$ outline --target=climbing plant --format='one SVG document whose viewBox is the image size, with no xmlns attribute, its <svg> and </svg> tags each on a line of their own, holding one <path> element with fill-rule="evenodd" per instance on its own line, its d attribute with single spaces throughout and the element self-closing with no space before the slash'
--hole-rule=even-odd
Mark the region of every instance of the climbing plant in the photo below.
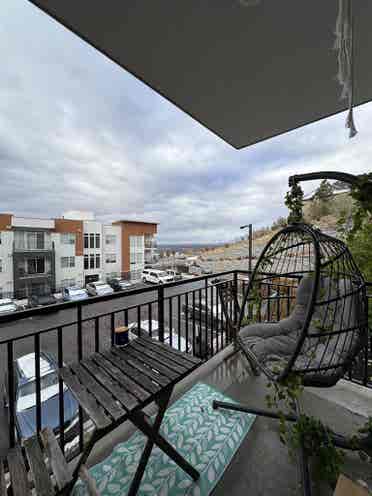
<svg viewBox="0 0 372 496">
<path fill-rule="evenodd" d="M 338 230 L 339 234 L 347 244 L 351 252 L 356 263 L 367 281 L 372 281 L 372 172 L 358 177 L 358 181 L 352 187 L 350 193 L 353 199 L 352 215 L 350 220 L 342 215 L 338 222 Z M 369 312 L 369 321 L 372 325 L 372 305 L 370 305 Z"/>
<path fill-rule="evenodd" d="M 328 483 L 333 487 L 335 486 L 345 460 L 344 451 L 334 445 L 331 430 L 317 418 L 298 412 L 296 407 L 299 403 L 304 389 L 301 377 L 293 374 L 281 383 L 275 382 L 269 382 L 267 386 L 269 391 L 266 395 L 266 401 L 268 408 L 276 410 L 279 416 L 279 433 L 280 441 L 287 446 L 289 455 L 292 460 L 296 459 L 297 451 L 301 446 L 310 460 L 311 458 L 315 479 Z M 369 417 L 367 423 L 354 435 L 350 439 L 350 443 L 357 449 L 360 443 L 360 434 L 372 437 L 372 417 Z M 372 462 L 372 452 L 359 451 L 360 458 L 365 461 Z M 286 419 L 286 413 L 297 417 L 297 421 L 289 423 Z"/>
</svg>

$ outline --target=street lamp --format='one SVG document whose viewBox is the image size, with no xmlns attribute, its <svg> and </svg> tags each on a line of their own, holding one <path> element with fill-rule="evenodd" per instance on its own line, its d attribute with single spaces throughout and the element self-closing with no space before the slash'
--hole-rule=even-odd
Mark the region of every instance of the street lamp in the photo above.
<svg viewBox="0 0 372 496">
<path fill-rule="evenodd" d="M 249 233 L 248 237 L 249 241 L 249 254 L 248 267 L 249 273 L 251 276 L 252 268 L 252 251 L 253 239 L 253 235 L 252 224 L 251 223 L 246 225 L 240 226 L 240 229 L 244 229 L 249 228 Z"/>
</svg>

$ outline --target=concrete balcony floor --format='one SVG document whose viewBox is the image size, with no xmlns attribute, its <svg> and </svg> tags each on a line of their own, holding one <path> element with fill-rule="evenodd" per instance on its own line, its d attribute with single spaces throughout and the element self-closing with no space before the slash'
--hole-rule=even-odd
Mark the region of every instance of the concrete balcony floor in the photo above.
<svg viewBox="0 0 372 496">
<path fill-rule="evenodd" d="M 299 467 L 289 459 L 286 446 L 280 443 L 278 433 L 278 421 L 260 417 L 256 421 L 214 491 L 212 496 L 239 496 L 243 494 L 259 496 L 273 495 L 277 496 L 302 495 Z M 266 381 L 264 377 L 252 377 L 247 369 L 244 358 L 236 355 L 227 361 L 222 360 L 230 352 L 227 348 L 205 364 L 181 383 L 175 390 L 172 401 L 176 400 L 197 382 L 204 382 L 216 388 L 237 401 L 256 408 L 265 408 Z M 368 413 L 371 409 L 372 399 L 371 392 L 342 381 L 344 384 L 339 387 L 320 391 L 305 391 L 303 399 L 304 411 L 320 418 L 337 432 L 344 434 L 355 433 L 358 427 L 364 424 Z M 90 457 L 90 465 L 105 458 L 116 444 L 128 438 L 135 430 L 127 423 L 102 440 Z M 347 451 L 346 460 L 343 472 L 354 480 L 364 480 L 372 489 L 372 472 L 370 464 L 362 462 L 356 454 Z M 332 490 L 325 486 L 314 485 L 313 496 L 332 496 Z M 147 413 L 153 414 L 155 410 L 151 407 Z"/>
</svg>

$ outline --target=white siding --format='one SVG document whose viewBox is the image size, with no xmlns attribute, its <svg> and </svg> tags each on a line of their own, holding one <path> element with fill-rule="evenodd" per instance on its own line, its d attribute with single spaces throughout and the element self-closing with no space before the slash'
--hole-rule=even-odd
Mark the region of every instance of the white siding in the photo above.
<svg viewBox="0 0 372 496">
<path fill-rule="evenodd" d="M 84 244 L 84 255 L 88 255 L 90 265 L 90 259 L 91 255 L 94 255 L 94 268 L 84 269 L 84 276 L 91 275 L 98 275 L 100 279 L 104 280 L 103 258 L 102 254 L 103 230 L 103 226 L 101 222 L 95 221 L 83 221 L 83 230 L 84 234 L 95 234 L 93 235 L 100 234 L 100 248 L 85 248 Z M 96 256 L 98 253 L 100 256 L 100 267 L 98 270 L 96 267 Z"/>
<path fill-rule="evenodd" d="M 55 268 L 56 284 L 56 288 L 61 288 L 62 282 L 67 279 L 73 279 L 76 285 L 83 286 L 84 284 L 83 257 L 75 255 L 75 244 L 65 244 L 61 242 L 62 234 L 60 233 L 53 233 L 53 239 L 55 247 Z M 61 268 L 61 257 L 75 257 L 75 267 Z"/>
<path fill-rule="evenodd" d="M 103 241 L 102 245 L 103 249 L 103 266 L 106 279 L 107 278 L 114 276 L 114 275 L 120 277 L 122 264 L 121 263 L 121 226 L 111 225 L 103 225 Z M 107 263 L 108 255 L 115 255 L 116 263 Z M 115 236 L 115 243 L 108 243 L 105 241 L 112 241 Z"/>
<path fill-rule="evenodd" d="M 0 279 L 0 285 L 1 291 L 3 296 L 8 296 L 8 293 L 13 293 L 13 260 L 12 256 L 13 250 L 13 232 L 9 231 L 1 231 L 0 234 L 1 238 L 0 251 L 1 266 Z"/>
<path fill-rule="evenodd" d="M 12 227 L 20 227 L 48 229 L 54 229 L 55 225 L 55 221 L 52 219 L 44 219 L 28 218 L 18 217 L 12 216 Z"/>
</svg>

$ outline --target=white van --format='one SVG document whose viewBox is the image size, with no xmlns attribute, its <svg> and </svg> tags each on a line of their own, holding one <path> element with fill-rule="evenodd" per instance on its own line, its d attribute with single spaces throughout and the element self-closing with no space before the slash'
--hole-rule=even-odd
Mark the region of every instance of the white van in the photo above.
<svg viewBox="0 0 372 496">
<path fill-rule="evenodd" d="M 142 272 L 141 278 L 143 282 L 147 282 L 157 284 L 161 284 L 171 282 L 175 279 L 165 271 L 153 269 L 144 269 Z"/>
</svg>

